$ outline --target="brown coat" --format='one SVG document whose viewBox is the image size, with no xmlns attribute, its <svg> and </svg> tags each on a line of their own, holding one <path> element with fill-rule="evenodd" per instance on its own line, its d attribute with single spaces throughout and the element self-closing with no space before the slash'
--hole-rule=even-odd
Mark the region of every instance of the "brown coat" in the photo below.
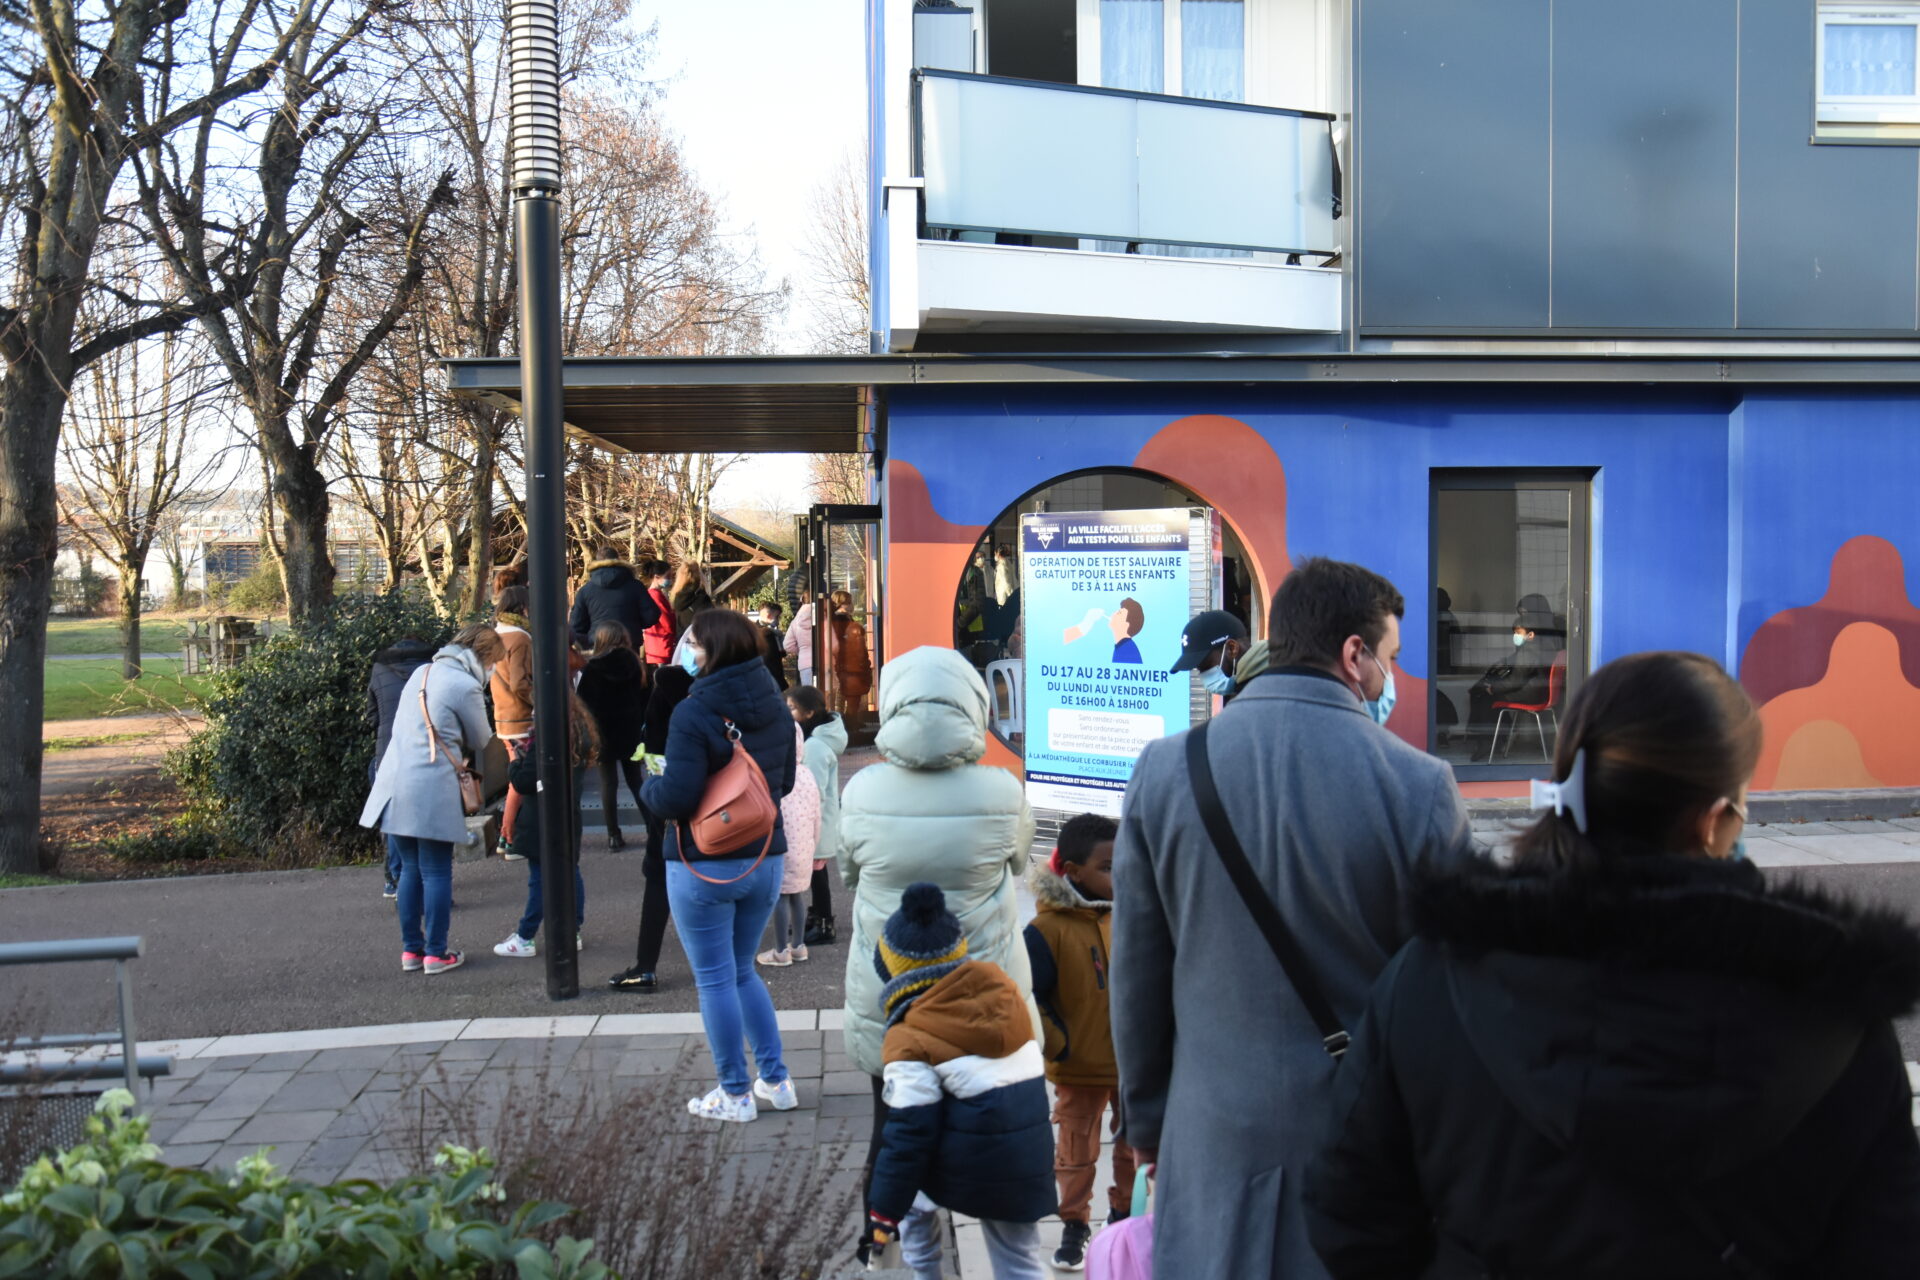
<svg viewBox="0 0 1920 1280">
<path fill-rule="evenodd" d="M 533 728 L 533 657 L 530 634 L 516 627 L 502 626 L 497 629 L 506 651 L 504 658 L 495 667 L 489 683 L 496 731 L 501 737 L 516 737 L 531 733 Z"/>
<path fill-rule="evenodd" d="M 1025 1004 L 1016 985 L 997 965 L 982 961 L 966 961 L 916 999 L 903 1018 L 887 1031 L 884 1041 L 883 1063 L 918 1062 L 936 1067 L 964 1055 L 995 1059 L 1008 1057 L 1033 1038 Z"/>
<path fill-rule="evenodd" d="M 1034 982 L 1034 996 L 1042 1014 L 1047 1078 L 1056 1084 L 1114 1087 L 1119 1082 L 1108 1000 L 1111 946 L 1111 903 L 1092 903 L 1043 863 L 1037 863 L 1028 877 L 1037 901 L 1037 917 L 1027 926 L 1025 936 Z"/>
<path fill-rule="evenodd" d="M 837 674 L 840 691 L 849 699 L 863 698 L 872 688 L 872 659 L 867 650 L 864 626 L 844 613 L 835 613 L 831 620 L 833 670 Z"/>
</svg>

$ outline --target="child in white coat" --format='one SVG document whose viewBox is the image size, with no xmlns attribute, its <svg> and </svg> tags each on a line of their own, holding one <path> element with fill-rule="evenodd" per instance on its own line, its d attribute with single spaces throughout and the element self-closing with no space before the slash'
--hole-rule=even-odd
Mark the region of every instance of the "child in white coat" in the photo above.
<svg viewBox="0 0 1920 1280">
<path fill-rule="evenodd" d="M 774 947 L 756 956 L 759 964 L 770 967 L 786 967 L 809 958 L 804 939 L 807 913 L 807 895 L 813 876 L 813 862 L 820 835 L 822 815 L 821 791 L 810 770 L 796 769 L 793 790 L 781 800 L 782 820 L 787 840 L 779 898 L 773 914 Z M 803 737 L 799 726 L 795 724 L 796 758 L 803 747 Z"/>
</svg>

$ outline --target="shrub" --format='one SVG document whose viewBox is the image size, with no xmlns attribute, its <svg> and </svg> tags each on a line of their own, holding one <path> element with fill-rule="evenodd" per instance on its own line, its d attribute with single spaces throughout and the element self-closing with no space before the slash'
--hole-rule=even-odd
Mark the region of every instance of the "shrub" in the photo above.
<svg viewBox="0 0 1920 1280">
<path fill-rule="evenodd" d="M 234 850 L 213 826 L 191 816 L 140 833 L 113 836 L 101 841 L 97 847 L 100 852 L 134 864 L 154 864 L 210 860 L 230 855 Z"/>
<path fill-rule="evenodd" d="M 168 758 L 167 770 L 191 799 L 197 816 L 221 831 L 231 845 L 253 856 L 269 857 L 275 843 L 297 831 L 310 856 L 369 856 L 375 839 L 356 825 L 365 797 L 375 732 L 367 708 L 367 681 L 375 654 L 409 633 L 437 644 L 449 638 L 453 627 L 427 604 L 395 596 L 343 597 L 319 619 L 279 634 L 239 668 L 216 675 L 204 706 L 207 728 Z"/>
<path fill-rule="evenodd" d="M 263 558 L 258 567 L 247 577 L 231 584 L 226 593 L 225 600 L 228 607 L 239 612 L 256 613 L 271 613 L 284 607 L 286 599 L 283 579 L 278 565 L 269 558 Z"/>
<path fill-rule="evenodd" d="M 591 1259 L 592 1243 L 563 1236 L 550 1246 L 530 1235 L 570 1214 L 565 1205 L 527 1201 L 508 1211 L 488 1153 L 443 1147 L 433 1172 L 384 1187 L 365 1180 L 322 1186 L 281 1177 L 264 1154 L 243 1158 L 232 1175 L 167 1167 L 148 1138 L 148 1121 L 127 1114 L 134 1100 L 125 1090 L 111 1090 L 87 1122 L 88 1141 L 29 1166 L 15 1190 L 0 1200 L 0 1277 L 229 1277 L 269 1275 L 300 1278 L 517 1276 L 601 1280 L 607 1268 Z"/>
</svg>

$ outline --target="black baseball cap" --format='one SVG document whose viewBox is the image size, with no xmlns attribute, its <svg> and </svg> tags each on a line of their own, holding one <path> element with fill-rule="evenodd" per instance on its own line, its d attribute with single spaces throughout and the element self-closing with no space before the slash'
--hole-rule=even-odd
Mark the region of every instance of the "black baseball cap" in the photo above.
<svg viewBox="0 0 1920 1280">
<path fill-rule="evenodd" d="M 1206 659 L 1212 650 L 1229 640 L 1247 641 L 1248 637 L 1247 629 L 1235 616 L 1222 610 L 1207 610 L 1193 617 L 1182 633 L 1182 647 L 1179 659 L 1171 669 L 1172 675 L 1193 669 Z"/>
</svg>

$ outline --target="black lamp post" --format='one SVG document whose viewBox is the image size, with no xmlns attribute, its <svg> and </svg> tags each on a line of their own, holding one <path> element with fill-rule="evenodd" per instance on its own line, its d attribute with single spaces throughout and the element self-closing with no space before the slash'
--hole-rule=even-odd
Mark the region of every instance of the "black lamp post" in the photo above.
<svg viewBox="0 0 1920 1280">
<path fill-rule="evenodd" d="M 577 910 L 574 895 L 573 795 L 569 733 L 569 675 L 564 518 L 564 441 L 559 242 L 560 142 L 559 49 L 556 0 L 508 0 L 511 127 L 509 153 L 514 200 L 523 420 L 526 426 L 529 594 L 534 664 L 534 736 L 540 791 L 539 818 L 547 987 L 550 1000 L 578 997 Z"/>
</svg>

